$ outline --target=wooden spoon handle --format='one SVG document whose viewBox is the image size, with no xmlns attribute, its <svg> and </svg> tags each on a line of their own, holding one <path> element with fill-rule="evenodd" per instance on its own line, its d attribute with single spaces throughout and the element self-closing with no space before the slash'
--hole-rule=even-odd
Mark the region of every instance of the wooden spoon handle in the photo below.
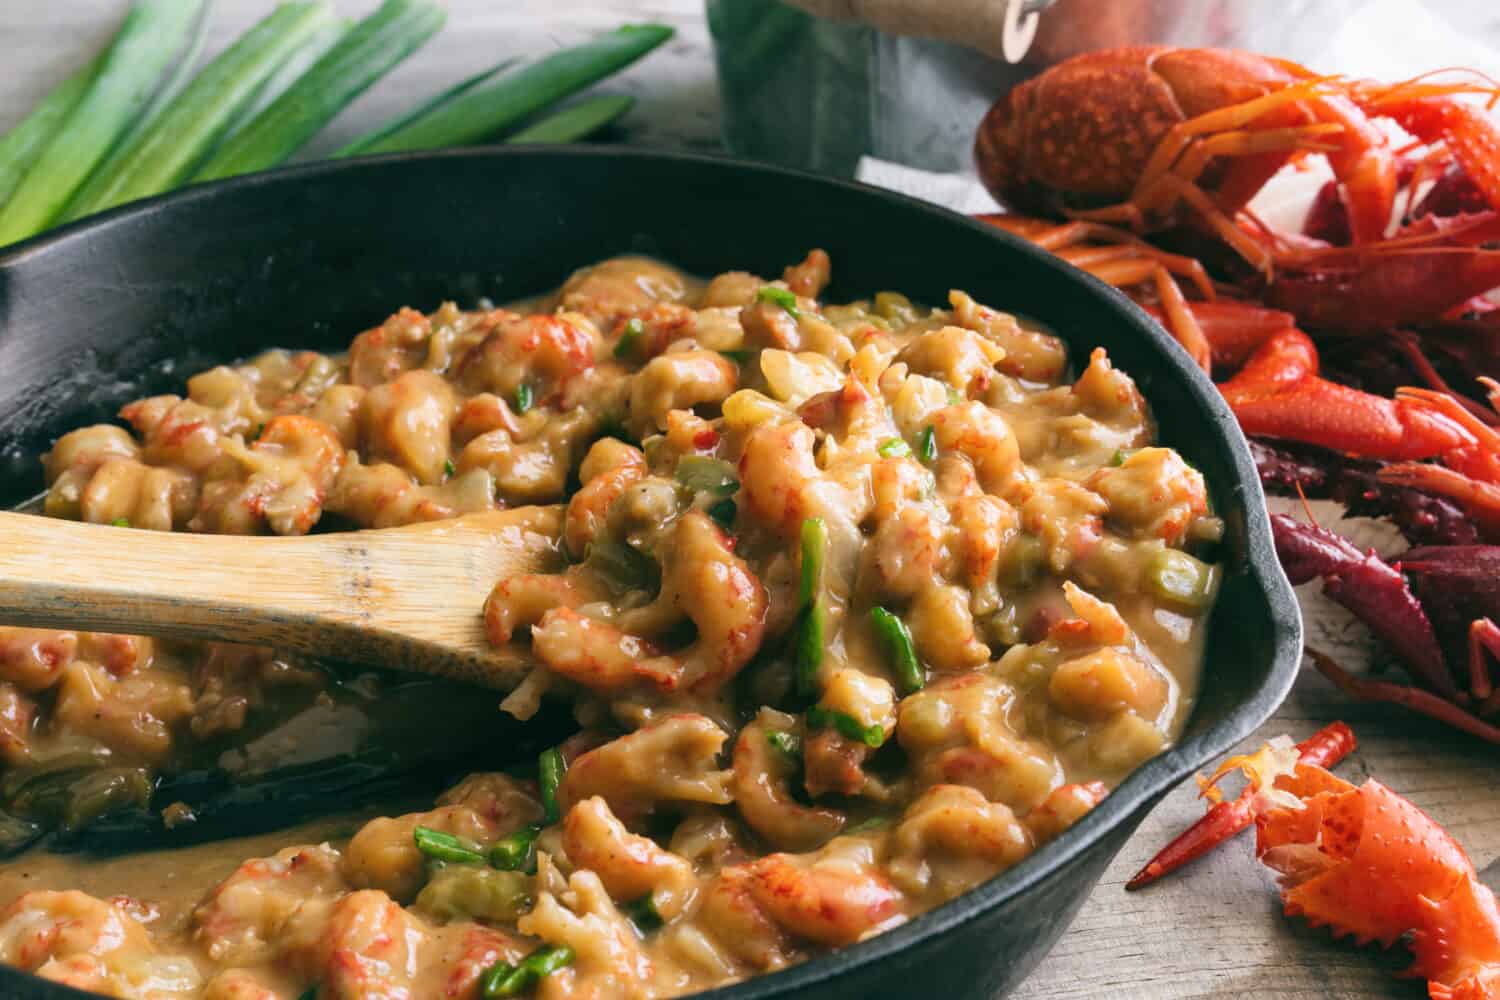
<svg viewBox="0 0 1500 1000">
<path fill-rule="evenodd" d="M 507 686 L 522 665 L 495 654 L 484 640 L 481 612 L 485 596 L 501 576 L 547 570 L 555 560 L 558 508 L 522 508 L 400 528 L 289 538 L 179 534 L 92 525 L 0 511 L 0 620 L 17 625 L 124 632 L 269 645 L 319 656 L 376 663 Z"/>
</svg>

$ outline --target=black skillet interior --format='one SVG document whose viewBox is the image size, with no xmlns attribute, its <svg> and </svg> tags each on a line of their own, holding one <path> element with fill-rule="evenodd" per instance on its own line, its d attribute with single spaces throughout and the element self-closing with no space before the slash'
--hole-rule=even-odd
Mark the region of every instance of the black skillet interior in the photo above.
<svg viewBox="0 0 1500 1000">
<path fill-rule="evenodd" d="M 816 245 L 835 262 L 831 301 L 897 288 L 918 301 L 941 305 L 953 287 L 989 304 L 1041 320 L 1067 340 L 1076 360 L 1099 345 L 1138 382 L 1157 415 L 1161 438 L 1203 471 L 1227 525 L 1224 588 L 1213 620 L 1200 699 L 1179 745 L 1140 768 L 1082 823 L 1014 869 L 947 906 L 887 934 L 802 966 L 720 991 L 721 997 L 940 995 L 992 998 L 1020 981 L 1051 946 L 1145 810 L 1176 782 L 1253 731 L 1286 695 L 1297 665 L 1301 627 L 1295 599 L 1276 564 L 1258 483 L 1241 435 L 1221 398 L 1166 335 L 1120 295 L 1027 244 L 944 211 L 890 193 L 773 168 L 707 158 L 573 147 L 461 151 L 296 168 L 200 188 L 109 214 L 0 254 L 0 506 L 14 505 L 42 489 L 38 456 L 66 429 L 111 418 L 122 403 L 143 394 L 176 391 L 191 373 L 273 346 L 336 348 L 404 303 L 426 309 L 444 301 L 507 300 L 553 287 L 580 265 L 620 253 L 645 253 L 705 275 L 736 268 L 772 275 Z M 0 969 L 0 993 L 28 1000 L 80 996 Z"/>
</svg>

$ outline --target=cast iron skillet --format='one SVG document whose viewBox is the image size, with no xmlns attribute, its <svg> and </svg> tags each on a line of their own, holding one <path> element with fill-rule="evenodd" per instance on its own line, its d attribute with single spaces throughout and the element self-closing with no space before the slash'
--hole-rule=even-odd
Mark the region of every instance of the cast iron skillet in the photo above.
<svg viewBox="0 0 1500 1000">
<path fill-rule="evenodd" d="M 889 933 L 795 968 L 717 991 L 718 1000 L 800 996 L 993 998 L 1019 983 L 1053 944 L 1143 814 L 1172 786 L 1249 734 L 1269 716 L 1293 683 L 1302 629 L 1294 596 L 1277 565 L 1256 472 L 1229 409 L 1183 351 L 1123 296 L 1033 246 L 959 216 L 888 192 L 775 168 L 704 157 L 577 147 L 459 151 L 298 167 L 197 188 L 111 213 L 0 253 L 0 504 L 14 504 L 42 489 L 39 456 L 64 430 L 112 418 L 119 405 L 142 394 L 173 391 L 193 372 L 272 346 L 338 348 L 404 303 L 428 310 L 449 297 L 469 306 L 482 295 L 500 302 L 554 287 L 579 265 L 626 252 L 651 254 L 705 276 L 733 268 L 773 275 L 817 245 L 834 260 L 833 302 L 894 288 L 926 303 L 943 304 L 950 288 L 963 288 L 985 303 L 1042 320 L 1068 341 L 1076 361 L 1100 344 L 1139 384 L 1159 420 L 1161 438 L 1203 472 L 1226 524 L 1224 585 L 1211 628 L 1201 695 L 1179 744 L 1141 767 L 1079 824 L 1010 871 L 943 907 Z M 0 993 L 23 1000 L 56 1000 L 83 995 L 6 970 L 0 973 Z"/>
</svg>

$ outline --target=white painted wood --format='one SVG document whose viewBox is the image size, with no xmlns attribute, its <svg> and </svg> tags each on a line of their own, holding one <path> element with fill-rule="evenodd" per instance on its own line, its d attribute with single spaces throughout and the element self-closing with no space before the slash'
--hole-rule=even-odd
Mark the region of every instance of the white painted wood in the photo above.
<svg viewBox="0 0 1500 1000">
<path fill-rule="evenodd" d="M 1122 884 L 1155 850 L 1202 811 L 1190 784 L 1175 790 L 1143 823 L 1055 950 L 1015 995 L 1026 1000 L 1218 998 L 1222 1000 L 1279 1000 L 1287 998 L 1416 998 L 1426 995 L 1419 984 L 1392 979 L 1405 957 L 1336 943 L 1280 916 L 1272 879 L 1252 858 L 1248 836 L 1182 874 L 1138 894 L 1126 894 Z M 342 115 L 313 148 L 326 151 L 428 94 L 506 55 L 565 44 L 627 20 L 661 19 L 678 27 L 678 38 L 602 89 L 635 94 L 642 101 L 624 122 L 624 139 L 632 144 L 708 150 L 718 146 L 717 91 L 701 0 L 450 0 L 449 24 L 441 35 Z M 1276 717 L 1247 747 L 1284 731 L 1300 739 L 1335 717 L 1353 724 L 1363 746 L 1339 772 L 1354 781 L 1373 774 L 1429 811 L 1462 842 L 1482 871 L 1500 857 L 1500 783 L 1495 777 L 1500 751 L 1386 707 L 1352 705 L 1315 674 L 1308 674 Z M 107 39 L 127 0 L 0 0 L 0 131 L 6 128 Z M 1347 664 L 1358 665 L 1361 639 L 1337 611 L 1310 597 L 1305 603 L 1314 642 L 1339 649 Z M 208 54 L 269 9 L 273 0 L 217 0 Z M 1462 13 L 1489 0 L 1445 0 L 1434 5 Z M 375 0 L 338 0 L 339 8 L 354 15 L 372 7 Z M 1500 37 L 1500 23 L 1492 20 L 1491 37 Z"/>
</svg>

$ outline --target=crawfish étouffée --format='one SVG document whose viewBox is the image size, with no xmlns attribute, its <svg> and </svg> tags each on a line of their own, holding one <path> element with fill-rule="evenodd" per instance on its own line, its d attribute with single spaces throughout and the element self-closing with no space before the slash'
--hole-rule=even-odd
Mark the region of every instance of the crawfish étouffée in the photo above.
<svg viewBox="0 0 1500 1000">
<path fill-rule="evenodd" d="M 735 271 L 702 283 L 645 258 L 616 258 L 576 273 L 553 297 L 509 308 L 404 310 L 354 339 L 345 357 L 276 350 L 192 377 L 186 395 L 141 399 L 121 411 L 128 428 L 95 425 L 63 436 L 46 458 L 46 514 L 155 530 L 296 534 L 318 525 L 377 528 L 526 503 L 566 503 L 562 573 L 500 580 L 485 606 L 490 638 L 528 651 L 536 666 L 502 707 L 528 719 L 545 697 L 567 698 L 582 729 L 521 773 L 473 773 L 426 811 L 379 818 L 281 850 L 295 832 L 110 861 L 32 851 L 0 869 L 0 959 L 48 978 L 117 997 L 295 1000 L 302 997 L 671 996 L 774 970 L 900 924 L 1011 867 L 1086 813 L 1123 776 L 1171 742 L 1190 706 L 1217 570 L 1193 555 L 1219 535 L 1201 476 L 1170 449 L 1155 446 L 1152 416 L 1132 381 L 1097 350 L 1071 378 L 1062 342 L 953 291 L 948 309 L 919 308 L 894 292 L 845 305 L 819 303 L 830 262 L 817 250 L 775 282 Z M 120 636 L 0 630 L 0 788 L 7 824 L 78 826 L 125 804 L 139 807 L 192 746 L 230 741 L 285 705 L 338 700 L 320 670 L 268 650 Z M 151 801 L 171 822 L 192 823 L 191 809 Z"/>
</svg>

